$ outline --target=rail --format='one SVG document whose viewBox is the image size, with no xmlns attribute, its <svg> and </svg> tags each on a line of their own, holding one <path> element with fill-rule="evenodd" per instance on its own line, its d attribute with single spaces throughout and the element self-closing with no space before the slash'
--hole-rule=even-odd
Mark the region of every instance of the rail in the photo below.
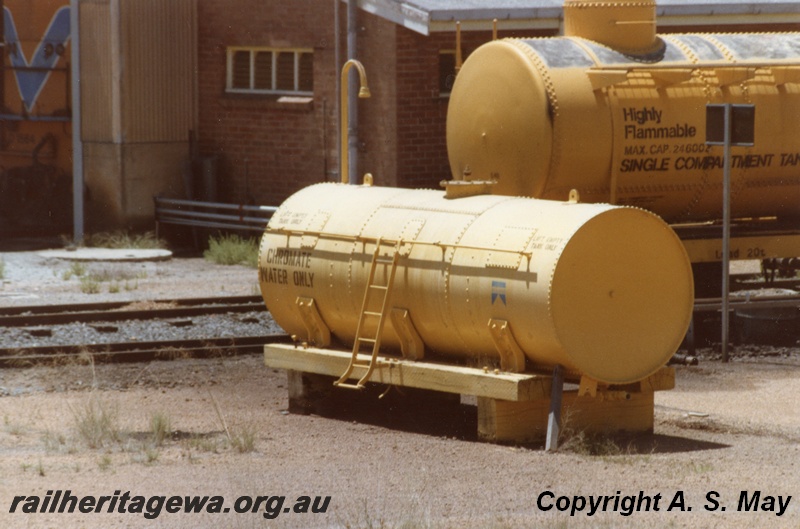
<svg viewBox="0 0 800 529">
<path fill-rule="evenodd" d="M 198 227 L 240 230 L 263 232 L 273 213 L 277 211 L 277 207 L 207 202 L 167 198 L 154 196 L 156 237 L 159 236 L 160 224 L 184 225 Z"/>
<path fill-rule="evenodd" d="M 225 355 L 263 354 L 265 343 L 290 343 L 290 337 L 282 333 L 254 336 L 139 342 L 123 342 L 94 344 L 24 347 L 9 349 L 0 349 L 0 368 L 23 368 L 38 365 L 56 365 L 85 360 L 90 354 L 93 362 L 103 363 L 118 362 L 143 362 L 157 360 L 171 360 L 190 357 L 195 358 L 215 357 Z"/>
</svg>

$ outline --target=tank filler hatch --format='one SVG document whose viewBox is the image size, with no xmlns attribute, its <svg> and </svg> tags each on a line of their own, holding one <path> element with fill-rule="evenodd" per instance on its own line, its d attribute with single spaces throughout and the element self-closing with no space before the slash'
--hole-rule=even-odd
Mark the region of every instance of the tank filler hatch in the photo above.
<svg viewBox="0 0 800 529">
<path fill-rule="evenodd" d="M 646 55 L 655 52 L 662 46 L 656 34 L 656 0 L 618 0 L 614 2 L 579 0 L 565 0 L 564 7 L 564 36 L 582 38 L 596 42 L 629 55 Z"/>
</svg>

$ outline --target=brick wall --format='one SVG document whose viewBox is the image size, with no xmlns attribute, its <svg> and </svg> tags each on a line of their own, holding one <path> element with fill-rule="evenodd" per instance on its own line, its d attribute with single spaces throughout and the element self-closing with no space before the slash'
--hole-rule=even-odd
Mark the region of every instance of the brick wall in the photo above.
<svg viewBox="0 0 800 529">
<path fill-rule="evenodd" d="M 369 99 L 359 101 L 359 142 L 361 146 L 359 150 L 359 179 L 365 171 L 373 174 L 376 185 L 394 187 L 398 185 L 397 178 L 398 154 L 396 149 L 397 121 L 397 74 L 395 58 L 395 35 L 399 30 L 395 24 L 364 12 L 359 12 L 359 19 L 358 52 L 358 56 L 365 66 L 372 95 Z"/>
<path fill-rule="evenodd" d="M 437 34 L 426 37 L 405 28 L 399 28 L 397 32 L 397 128 L 398 186 L 414 188 L 438 188 L 440 180 L 447 179 L 449 173 L 445 139 L 445 123 L 448 99 L 439 96 L 439 49 L 454 48 L 454 41 L 450 40 L 450 35 Z"/>
<path fill-rule="evenodd" d="M 198 143 L 201 156 L 218 157 L 218 200 L 277 205 L 293 192 L 312 183 L 338 179 L 338 117 L 336 91 L 340 71 L 333 66 L 335 53 L 334 6 L 331 0 L 294 0 L 285 2 L 256 0 L 198 0 Z M 360 10 L 359 15 L 358 56 L 366 67 L 373 98 L 359 101 L 359 175 L 372 171 L 377 185 L 438 189 L 440 181 L 451 178 L 446 147 L 446 121 L 448 98 L 439 94 L 439 51 L 455 49 L 455 32 L 437 33 L 427 37 Z M 314 49 L 314 102 L 300 105 L 277 103 L 277 97 L 225 94 L 226 48 L 232 46 L 309 47 Z M 489 31 L 462 33 L 463 57 L 492 38 Z M 346 55 L 346 4 L 341 4 L 341 59 Z M 528 37 L 553 35 L 542 32 L 509 33 L 501 30 L 500 37 Z M 687 28 L 663 28 L 671 32 Z"/>
<path fill-rule="evenodd" d="M 338 117 L 336 91 L 340 71 L 333 67 L 335 56 L 334 5 L 330 0 L 293 0 L 289 2 L 250 0 L 198 0 L 198 144 L 201 157 L 218 157 L 218 199 L 224 201 L 275 205 L 302 187 L 318 182 L 338 179 Z M 448 98 L 439 94 L 439 52 L 455 48 L 455 33 L 424 36 L 370 14 L 359 11 L 358 56 L 365 65 L 373 96 L 359 102 L 359 175 L 372 171 L 377 185 L 438 188 L 441 180 L 450 178 L 445 132 Z M 314 48 L 314 102 L 300 105 L 277 103 L 277 97 L 225 93 L 226 48 L 230 46 L 307 47 Z M 463 32 L 463 48 L 465 55 L 492 37 L 489 32 Z M 346 4 L 341 4 L 341 60 L 346 56 Z"/>
<path fill-rule="evenodd" d="M 326 172 L 336 163 L 330 154 L 336 152 L 335 73 L 330 66 L 334 61 L 333 3 L 326 0 L 293 0 L 289 2 L 264 2 L 260 0 L 198 0 L 198 141 L 201 156 L 218 156 L 219 200 L 276 205 L 293 192 L 307 185 L 326 180 Z M 278 103 L 276 96 L 225 94 L 226 50 L 228 46 L 310 47 L 314 49 L 314 102 L 302 105 Z"/>
</svg>

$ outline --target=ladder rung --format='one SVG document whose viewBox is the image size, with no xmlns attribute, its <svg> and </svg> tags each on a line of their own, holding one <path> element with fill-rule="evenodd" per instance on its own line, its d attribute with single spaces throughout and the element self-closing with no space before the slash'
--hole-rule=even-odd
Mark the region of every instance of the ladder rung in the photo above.
<svg viewBox="0 0 800 529">
<path fill-rule="evenodd" d="M 335 382 L 335 386 L 346 388 L 360 390 L 364 390 L 365 386 L 362 384 L 353 384 L 345 382 L 338 382 L 339 381 Z"/>
<path fill-rule="evenodd" d="M 359 337 L 358 340 L 358 341 L 370 343 L 375 343 L 377 339 Z"/>
<path fill-rule="evenodd" d="M 383 290 L 387 290 L 389 286 L 372 284 L 368 286 L 371 288 Z"/>
<path fill-rule="evenodd" d="M 378 317 L 382 315 L 383 314 L 379 312 L 367 311 L 366 311 L 362 314 L 370 316 L 378 316 Z"/>
</svg>

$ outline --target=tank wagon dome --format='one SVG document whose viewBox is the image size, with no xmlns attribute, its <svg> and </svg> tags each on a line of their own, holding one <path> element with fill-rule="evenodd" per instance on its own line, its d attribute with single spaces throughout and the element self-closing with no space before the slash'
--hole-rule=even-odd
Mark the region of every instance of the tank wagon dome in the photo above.
<svg viewBox="0 0 800 529">
<path fill-rule="evenodd" d="M 732 207 L 734 217 L 798 216 L 800 197 L 800 98 L 800 33 L 655 35 L 655 2 L 625 2 L 601 3 L 568 1 L 565 5 L 565 37 L 496 40 L 479 47 L 466 60 L 457 77 L 451 93 L 447 117 L 447 147 L 453 181 L 491 181 L 493 194 L 564 200 L 571 189 L 577 189 L 584 201 L 634 205 L 654 212 L 671 222 L 712 220 L 721 217 L 722 149 L 705 146 L 705 108 L 708 103 L 744 103 L 756 105 L 755 146 L 741 149 L 734 155 Z"/>
<path fill-rule="evenodd" d="M 523 371 L 525 363 L 540 370 L 560 364 L 573 373 L 611 384 L 633 383 L 655 373 L 674 354 L 685 333 L 693 307 L 693 282 L 686 252 L 674 232 L 657 216 L 640 209 L 596 204 L 581 204 L 487 195 L 448 200 L 441 191 L 321 184 L 303 189 L 288 199 L 274 215 L 260 245 L 259 275 L 263 297 L 276 322 L 289 333 L 314 341 L 321 326 L 344 345 L 352 346 L 370 274 L 371 257 L 377 249 L 383 258 L 398 252 L 389 308 L 403 311 L 424 344 L 425 356 L 470 362 L 499 358 L 504 363 L 491 325 L 506 326 L 525 357 L 505 367 Z M 403 348 L 403 330 L 393 316 L 383 331 L 382 347 L 397 352 Z M 381 277 L 389 275 L 390 265 L 380 263 L 374 271 Z M 318 313 L 312 325 L 308 317 L 310 299 Z"/>
</svg>

